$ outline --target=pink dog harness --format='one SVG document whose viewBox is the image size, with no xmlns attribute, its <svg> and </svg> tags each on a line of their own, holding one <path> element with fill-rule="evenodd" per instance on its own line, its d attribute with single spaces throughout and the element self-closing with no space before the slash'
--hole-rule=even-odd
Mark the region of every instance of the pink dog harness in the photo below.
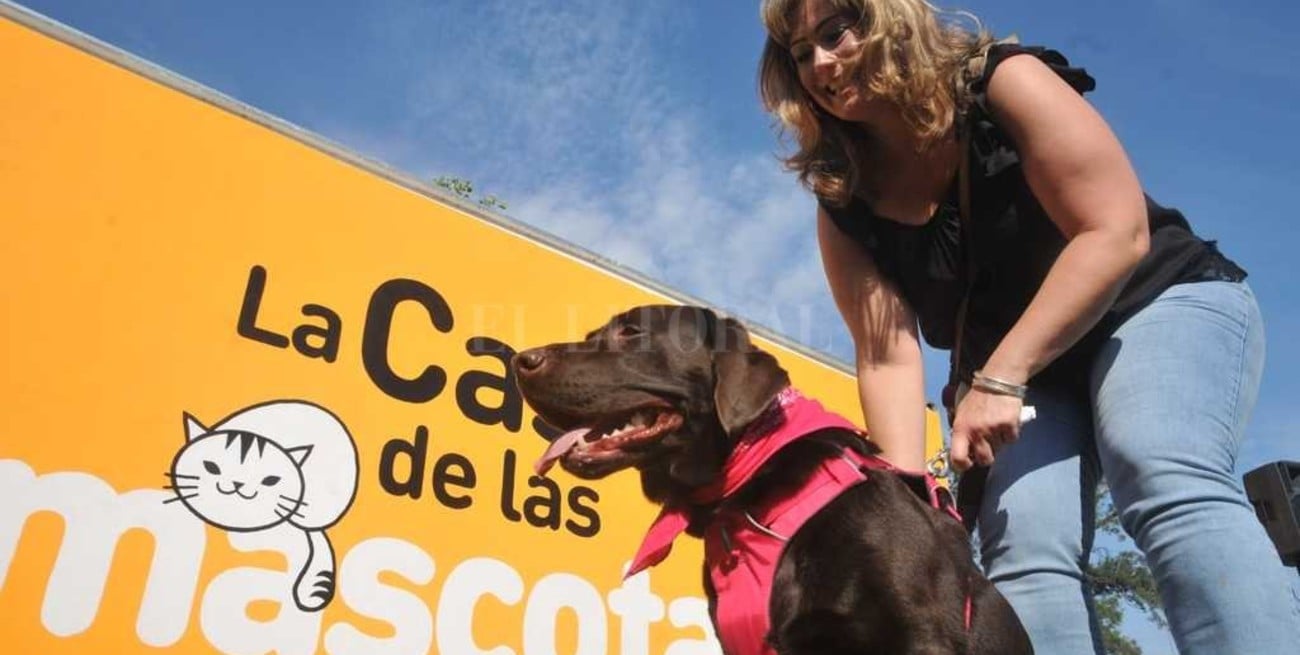
<svg viewBox="0 0 1300 655">
<path fill-rule="evenodd" d="M 775 652 L 766 640 L 770 627 L 768 603 L 775 571 L 787 542 L 809 518 L 846 490 L 868 479 L 868 470 L 885 470 L 911 476 L 881 458 L 845 449 L 838 455 L 825 458 L 802 486 L 786 497 L 765 499 L 751 507 L 731 507 L 723 503 L 704 535 L 706 566 L 716 594 L 717 634 L 725 652 L 735 655 L 768 655 Z M 715 485 L 696 493 L 691 503 L 702 505 L 726 500 L 749 481 L 762 465 L 785 446 L 822 429 L 839 428 L 862 434 L 857 427 L 791 388 L 786 388 L 740 439 L 724 467 L 722 479 Z M 670 553 L 673 542 L 687 527 L 689 508 L 665 507 L 648 531 L 626 575 L 631 576 L 662 561 Z M 932 476 L 924 475 L 931 504 L 960 519 L 950 503 L 941 502 L 939 486 Z"/>
</svg>

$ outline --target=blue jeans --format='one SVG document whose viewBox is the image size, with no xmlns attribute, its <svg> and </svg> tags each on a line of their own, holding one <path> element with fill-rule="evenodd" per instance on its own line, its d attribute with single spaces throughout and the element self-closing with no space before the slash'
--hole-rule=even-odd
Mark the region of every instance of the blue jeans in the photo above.
<svg viewBox="0 0 1300 655">
<path fill-rule="evenodd" d="M 1103 654 L 1084 575 L 1093 541 L 1096 485 L 1101 478 L 1109 487 L 1123 527 L 1145 555 L 1155 577 L 1176 644 L 1183 655 L 1265 655 L 1300 652 L 1300 618 L 1289 585 L 1297 572 L 1284 566 L 1247 501 L 1234 467 L 1243 432 L 1257 395 L 1264 356 L 1263 326 L 1254 297 L 1247 284 L 1215 281 L 1175 285 L 1124 323 L 1103 346 L 1090 374 L 1088 396 L 1032 386 L 1026 402 L 1037 407 L 1039 418 L 1025 425 L 1018 441 L 998 452 L 989 476 L 979 519 L 980 550 L 987 575 L 1012 604 L 1028 630 L 1038 655 Z"/>
</svg>

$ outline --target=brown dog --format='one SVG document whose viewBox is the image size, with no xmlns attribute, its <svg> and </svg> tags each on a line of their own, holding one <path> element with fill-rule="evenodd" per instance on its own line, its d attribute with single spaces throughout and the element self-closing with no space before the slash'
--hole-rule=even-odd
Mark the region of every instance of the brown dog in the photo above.
<svg viewBox="0 0 1300 655">
<path fill-rule="evenodd" d="M 716 586 L 731 547 L 721 517 L 746 516 L 756 529 L 779 536 L 753 519 L 754 513 L 803 487 L 819 470 L 842 461 L 869 461 L 879 449 L 850 429 L 829 426 L 779 447 L 738 487 L 723 495 L 706 493 L 732 474 L 739 451 L 764 446 L 752 438 L 752 424 L 770 422 L 779 395 L 787 398 L 788 376 L 772 356 L 754 347 L 741 324 L 698 307 L 645 306 L 620 314 L 580 342 L 551 345 L 518 353 L 513 362 L 523 397 L 544 421 L 562 430 L 535 467 L 542 474 L 555 462 L 578 477 L 594 480 L 626 468 L 637 468 L 646 498 L 683 517 L 689 534 L 706 537 L 706 552 L 722 552 L 721 559 L 709 555 L 704 578 L 715 626 L 719 625 Z M 927 505 L 923 480 L 888 469 L 873 468 L 782 539 L 766 607 L 765 635 L 743 647 L 746 651 L 803 654 L 1019 655 L 1032 653 L 1027 635 L 1009 605 L 972 564 L 966 532 L 957 521 Z"/>
</svg>

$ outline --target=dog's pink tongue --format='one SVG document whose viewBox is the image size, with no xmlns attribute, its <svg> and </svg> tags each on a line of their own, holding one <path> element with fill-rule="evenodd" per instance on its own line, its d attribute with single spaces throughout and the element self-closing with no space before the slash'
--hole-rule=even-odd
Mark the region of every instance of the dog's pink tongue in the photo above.
<svg viewBox="0 0 1300 655">
<path fill-rule="evenodd" d="M 547 450 L 534 464 L 534 472 L 540 476 L 545 476 L 555 462 L 562 457 L 570 450 L 589 432 L 591 428 L 581 428 L 564 433 L 551 442 Z"/>
</svg>

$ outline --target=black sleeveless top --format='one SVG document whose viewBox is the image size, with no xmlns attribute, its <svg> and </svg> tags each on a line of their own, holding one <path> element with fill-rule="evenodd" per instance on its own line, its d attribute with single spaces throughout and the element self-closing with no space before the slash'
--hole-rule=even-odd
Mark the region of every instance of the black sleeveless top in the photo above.
<svg viewBox="0 0 1300 655">
<path fill-rule="evenodd" d="M 1060 53 L 1037 47 L 998 45 L 990 49 L 984 76 L 970 87 L 976 96 L 966 123 L 971 131 L 970 187 L 975 275 L 964 330 L 962 353 L 957 372 L 960 379 L 969 381 L 971 373 L 981 367 L 1032 299 L 1066 242 L 1027 185 L 1017 153 L 1009 137 L 994 123 L 982 98 L 995 67 L 1008 57 L 1023 53 L 1038 57 L 1081 94 L 1095 88 L 1095 80 L 1082 69 L 1072 67 Z M 957 308 L 967 288 L 967 246 L 963 239 L 956 183 L 947 199 L 926 224 L 912 226 L 877 217 L 863 200 L 855 198 L 848 206 L 839 208 L 820 202 L 837 227 L 866 250 L 882 274 L 896 285 L 917 316 L 922 337 L 933 347 L 950 350 L 954 345 Z M 1122 322 L 1173 284 L 1210 279 L 1241 281 L 1247 273 L 1218 252 L 1214 243 L 1198 239 L 1181 213 L 1146 198 L 1151 248 L 1100 322 L 1072 348 L 1037 375 L 1033 381 L 1077 388 L 1084 384 L 1098 345 Z"/>
</svg>

